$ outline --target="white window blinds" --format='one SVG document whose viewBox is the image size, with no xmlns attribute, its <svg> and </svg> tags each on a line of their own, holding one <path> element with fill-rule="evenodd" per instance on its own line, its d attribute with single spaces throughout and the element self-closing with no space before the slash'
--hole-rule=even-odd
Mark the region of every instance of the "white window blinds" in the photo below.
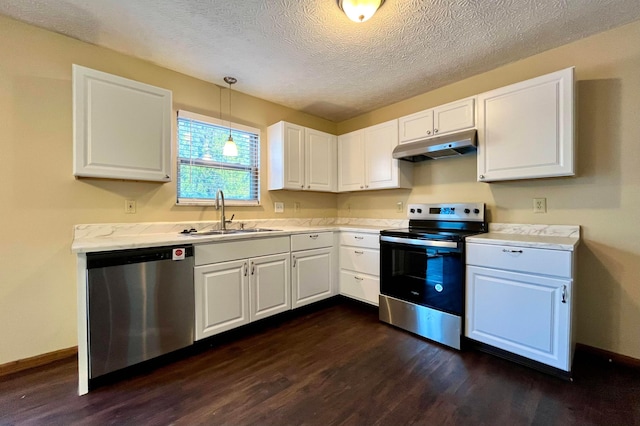
<svg viewBox="0 0 640 426">
<path fill-rule="evenodd" d="M 212 205 L 218 188 L 224 191 L 226 205 L 258 205 L 260 192 L 259 184 L 260 130 L 233 123 L 223 122 L 215 118 L 180 110 L 178 116 L 177 158 L 178 162 L 177 178 L 177 203 L 183 205 L 192 205 L 197 204 Z M 231 133 L 238 149 L 238 157 L 223 156 L 223 147 L 229 136 L 229 125 L 231 129 Z"/>
</svg>

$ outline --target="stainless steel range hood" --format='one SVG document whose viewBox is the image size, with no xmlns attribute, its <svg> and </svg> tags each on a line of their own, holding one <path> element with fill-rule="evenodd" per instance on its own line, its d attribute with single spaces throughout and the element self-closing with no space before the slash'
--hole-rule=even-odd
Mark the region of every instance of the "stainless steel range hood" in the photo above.
<svg viewBox="0 0 640 426">
<path fill-rule="evenodd" d="M 414 162 L 458 156 L 477 151 L 476 150 L 477 141 L 476 143 L 477 134 L 476 129 L 465 131 L 409 143 L 401 144 L 396 147 L 393 151 L 393 158 L 406 161 Z"/>
</svg>

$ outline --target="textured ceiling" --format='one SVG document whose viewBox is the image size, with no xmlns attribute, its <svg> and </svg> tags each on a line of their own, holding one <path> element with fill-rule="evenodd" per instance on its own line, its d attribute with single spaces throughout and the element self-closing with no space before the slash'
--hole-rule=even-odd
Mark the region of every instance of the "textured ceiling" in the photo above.
<svg viewBox="0 0 640 426">
<path fill-rule="evenodd" d="M 640 0 L 387 0 L 375 16 L 363 24 L 352 23 L 338 8 L 334 0 L 1 0 L 0 13 L 59 33 L 147 60 L 162 66 L 224 86 L 223 77 L 229 75 L 238 78 L 236 90 L 334 121 L 341 121 L 580 38 L 640 19 Z"/>
</svg>

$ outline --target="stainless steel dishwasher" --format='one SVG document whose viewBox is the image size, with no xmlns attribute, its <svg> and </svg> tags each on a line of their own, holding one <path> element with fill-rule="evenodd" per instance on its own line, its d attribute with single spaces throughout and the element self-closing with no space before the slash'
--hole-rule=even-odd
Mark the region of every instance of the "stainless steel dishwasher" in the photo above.
<svg viewBox="0 0 640 426">
<path fill-rule="evenodd" d="M 94 378 L 120 369 L 191 345 L 194 341 L 194 327 L 193 246 L 180 246 L 114 251 L 87 255 L 88 290 L 89 378 Z"/>
</svg>

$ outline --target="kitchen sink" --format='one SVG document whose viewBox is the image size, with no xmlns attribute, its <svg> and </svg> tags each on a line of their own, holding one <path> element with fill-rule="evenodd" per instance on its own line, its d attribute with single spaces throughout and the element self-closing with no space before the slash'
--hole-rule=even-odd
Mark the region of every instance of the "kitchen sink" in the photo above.
<svg viewBox="0 0 640 426">
<path fill-rule="evenodd" d="M 276 231 L 275 229 L 259 228 L 249 228 L 247 229 L 238 229 L 216 230 L 203 231 L 199 232 L 197 231 L 187 232 L 183 232 L 183 234 L 187 234 L 189 236 L 196 237 L 200 236 L 221 235 L 233 234 L 252 233 L 267 232 L 272 231 Z"/>
</svg>

